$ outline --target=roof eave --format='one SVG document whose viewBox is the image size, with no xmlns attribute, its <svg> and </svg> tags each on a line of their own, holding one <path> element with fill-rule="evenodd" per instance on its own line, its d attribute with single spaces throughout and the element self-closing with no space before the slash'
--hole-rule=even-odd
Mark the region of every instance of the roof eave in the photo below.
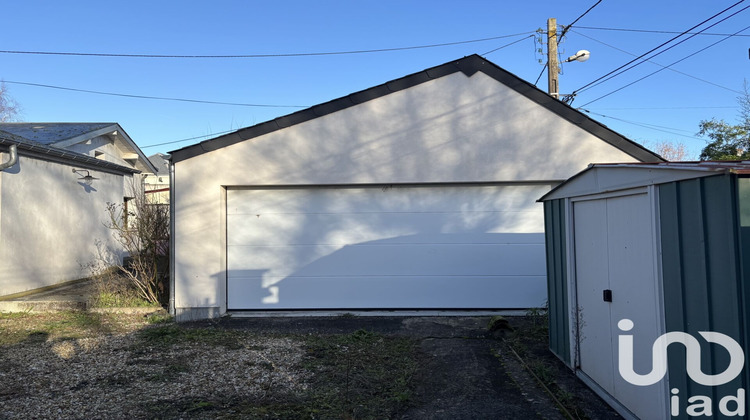
<svg viewBox="0 0 750 420">
<path fill-rule="evenodd" d="M 530 83 L 475 54 L 431 68 L 379 85 L 284 116 L 211 139 L 170 152 L 173 164 L 188 159 L 284 128 L 323 116 L 396 92 L 461 71 L 468 77 L 480 71 L 542 106 L 564 119 L 608 143 L 632 157 L 643 162 L 666 162 L 663 158 L 635 142 L 617 133 L 581 112 L 554 98 Z"/>
<path fill-rule="evenodd" d="M 0 145 L 17 145 L 19 155 L 35 158 L 48 161 L 73 165 L 88 169 L 95 170 L 120 175 L 140 173 L 142 172 L 136 169 L 127 167 L 78 153 L 36 143 L 21 141 L 0 137 Z"/>
</svg>

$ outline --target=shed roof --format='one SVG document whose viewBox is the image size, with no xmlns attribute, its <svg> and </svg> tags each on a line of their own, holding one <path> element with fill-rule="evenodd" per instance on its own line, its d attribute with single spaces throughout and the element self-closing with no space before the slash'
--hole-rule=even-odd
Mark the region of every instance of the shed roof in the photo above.
<svg viewBox="0 0 750 420">
<path fill-rule="evenodd" d="M 458 72 L 470 77 L 480 71 L 554 113 L 638 160 L 644 162 L 664 162 L 663 158 L 640 145 L 615 132 L 581 112 L 554 98 L 530 83 L 475 54 L 409 75 L 398 79 L 284 116 L 189 146 L 170 152 L 174 163 L 191 158 L 278 130 L 323 116 L 399 91 Z"/>
<path fill-rule="evenodd" d="M 740 174 L 750 174 L 750 161 L 704 161 L 694 162 L 685 162 L 631 163 L 609 163 L 593 164 L 556 187 L 542 197 L 537 201 L 544 201 L 604 193 L 650 185 L 655 185 L 682 180 L 729 173 Z"/>
</svg>

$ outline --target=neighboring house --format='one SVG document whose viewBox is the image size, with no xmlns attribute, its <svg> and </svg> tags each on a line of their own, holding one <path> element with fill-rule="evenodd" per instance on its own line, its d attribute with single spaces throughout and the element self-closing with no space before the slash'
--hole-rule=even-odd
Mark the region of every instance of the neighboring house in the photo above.
<svg viewBox="0 0 750 420">
<path fill-rule="evenodd" d="M 545 304 L 546 294 L 543 208 L 535 200 L 592 162 L 657 162 L 663 159 L 481 57 L 472 55 L 301 111 L 172 152 L 173 260 L 173 308 L 178 320 L 214 317 L 229 311 L 266 310 L 418 310 L 505 309 L 539 307 Z"/>
<path fill-rule="evenodd" d="M 149 160 L 156 169 L 156 173 L 147 174 L 144 178 L 144 185 L 146 196 L 150 204 L 163 204 L 165 205 L 169 203 L 169 189 L 170 185 L 169 176 L 169 155 L 158 153 L 148 157 Z"/>
<path fill-rule="evenodd" d="M 133 195 L 133 189 L 141 188 L 142 173 L 151 173 L 157 170 L 117 123 L 0 123 L 0 158 L 3 163 L 0 175 L 0 295 L 12 294 L 77 279 L 88 275 L 90 266 L 97 261 L 98 252 L 97 243 L 121 256 L 122 251 L 113 241 L 111 232 L 104 225 L 108 218 L 107 203 L 122 204 Z"/>
</svg>

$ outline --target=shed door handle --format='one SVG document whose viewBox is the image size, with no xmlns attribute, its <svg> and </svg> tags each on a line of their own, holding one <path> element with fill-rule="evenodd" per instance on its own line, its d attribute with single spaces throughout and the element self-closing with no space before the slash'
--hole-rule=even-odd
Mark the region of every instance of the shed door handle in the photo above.
<svg viewBox="0 0 750 420">
<path fill-rule="evenodd" d="M 612 302 L 612 290 L 610 289 L 606 289 L 604 290 L 603 291 L 603 300 L 606 302 Z"/>
</svg>

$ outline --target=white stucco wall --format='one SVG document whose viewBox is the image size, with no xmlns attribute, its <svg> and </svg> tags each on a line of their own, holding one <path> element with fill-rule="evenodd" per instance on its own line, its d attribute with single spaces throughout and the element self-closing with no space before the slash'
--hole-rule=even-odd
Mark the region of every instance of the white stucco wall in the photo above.
<svg viewBox="0 0 750 420">
<path fill-rule="evenodd" d="M 97 178 L 89 188 L 77 180 L 80 176 L 72 172 L 73 166 L 39 160 L 21 155 L 16 165 L 0 173 L 0 257 L 0 295 L 11 294 L 80 278 L 89 274 L 85 266 L 95 260 L 97 251 L 96 241 L 100 239 L 105 246 L 118 250 L 111 238 L 111 233 L 104 225 L 107 202 L 121 203 L 123 199 L 123 176 L 90 170 L 91 175 Z"/>
<path fill-rule="evenodd" d="M 631 162 L 635 159 L 556 115 L 481 72 L 469 77 L 459 72 L 328 115 L 176 163 L 174 169 L 173 199 L 175 206 L 175 306 L 179 312 L 183 308 L 205 308 L 200 316 L 215 315 L 225 311 L 224 187 L 246 185 L 286 185 L 495 182 L 564 180 L 583 169 L 591 162 Z M 542 217 L 529 231 L 543 232 Z M 528 206 L 536 206 L 536 196 L 528 198 Z"/>
</svg>

